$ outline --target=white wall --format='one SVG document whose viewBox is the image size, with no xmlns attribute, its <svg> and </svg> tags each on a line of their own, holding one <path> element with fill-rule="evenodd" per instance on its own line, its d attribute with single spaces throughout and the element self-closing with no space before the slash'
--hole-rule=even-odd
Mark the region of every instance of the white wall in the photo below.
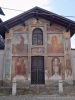
<svg viewBox="0 0 75 100">
<path fill-rule="evenodd" d="M 73 73 L 73 78 L 75 81 L 75 50 L 71 50 L 72 58 L 72 65 L 73 71 L 72 69 Z"/>
</svg>

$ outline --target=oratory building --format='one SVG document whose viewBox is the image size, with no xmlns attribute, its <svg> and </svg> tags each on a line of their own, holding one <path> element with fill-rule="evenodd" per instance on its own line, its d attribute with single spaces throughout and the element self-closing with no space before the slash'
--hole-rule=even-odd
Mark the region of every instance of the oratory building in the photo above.
<svg viewBox="0 0 75 100">
<path fill-rule="evenodd" d="M 75 31 L 75 22 L 51 12 L 44 9 L 37 7 L 35 7 L 19 15 L 4 22 L 0 24 L 0 33 L 5 39 L 5 47 L 3 55 L 3 62 L 0 67 L 0 69 L 3 69 L 2 72 L 0 71 L 2 74 L 2 76 L 0 76 L 1 80 L 7 80 L 7 79 L 11 81 L 15 77 L 20 79 L 22 78 L 26 81 L 27 81 L 31 84 L 47 84 L 52 80 L 60 80 L 58 79 L 67 80 L 73 80 L 72 66 L 71 55 L 71 41 L 70 39 L 73 35 Z"/>
</svg>

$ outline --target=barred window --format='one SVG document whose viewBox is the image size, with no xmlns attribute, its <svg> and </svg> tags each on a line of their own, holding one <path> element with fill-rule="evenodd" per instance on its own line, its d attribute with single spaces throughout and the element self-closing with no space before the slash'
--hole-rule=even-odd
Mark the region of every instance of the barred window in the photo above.
<svg viewBox="0 0 75 100">
<path fill-rule="evenodd" d="M 32 37 L 32 45 L 43 45 L 43 31 L 39 28 L 37 28 L 33 30 Z"/>
</svg>

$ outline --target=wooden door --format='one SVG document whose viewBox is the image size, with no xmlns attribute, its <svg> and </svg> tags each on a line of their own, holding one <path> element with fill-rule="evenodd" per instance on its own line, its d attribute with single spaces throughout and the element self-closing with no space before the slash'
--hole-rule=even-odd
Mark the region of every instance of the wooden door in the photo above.
<svg viewBox="0 0 75 100">
<path fill-rule="evenodd" d="M 44 57 L 32 57 L 31 60 L 31 84 L 44 84 Z"/>
</svg>

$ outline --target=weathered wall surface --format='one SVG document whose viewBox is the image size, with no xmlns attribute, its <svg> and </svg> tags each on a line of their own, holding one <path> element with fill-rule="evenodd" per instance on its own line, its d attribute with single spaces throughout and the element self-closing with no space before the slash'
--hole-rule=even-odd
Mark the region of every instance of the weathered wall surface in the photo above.
<svg viewBox="0 0 75 100">
<path fill-rule="evenodd" d="M 3 74 L 4 62 L 4 51 L 0 50 L 0 81 L 4 80 L 3 79 Z"/>
<path fill-rule="evenodd" d="M 72 79 L 72 71 L 71 54 L 70 36 L 70 32 L 65 32 L 65 28 L 61 26 L 54 23 L 50 26 L 48 21 L 43 19 L 39 19 L 38 22 L 36 19 L 32 18 L 26 21 L 26 26 L 18 25 L 10 29 L 9 33 L 6 33 L 5 48 L 5 67 L 4 78 L 7 78 L 11 80 L 11 79 L 17 75 L 22 75 L 26 78 L 24 79 L 31 81 L 31 57 L 34 56 L 43 56 L 44 58 L 44 68 L 45 78 L 45 82 L 51 79 L 61 79 L 59 78 L 66 79 Z M 32 36 L 33 30 L 36 28 L 40 28 L 43 32 L 43 45 L 33 45 L 32 42 Z M 19 44 L 22 42 L 22 43 L 20 46 Z"/>
<path fill-rule="evenodd" d="M 71 50 L 72 58 L 72 64 L 73 76 L 73 80 L 75 80 L 75 49 L 73 49 Z"/>
</svg>

